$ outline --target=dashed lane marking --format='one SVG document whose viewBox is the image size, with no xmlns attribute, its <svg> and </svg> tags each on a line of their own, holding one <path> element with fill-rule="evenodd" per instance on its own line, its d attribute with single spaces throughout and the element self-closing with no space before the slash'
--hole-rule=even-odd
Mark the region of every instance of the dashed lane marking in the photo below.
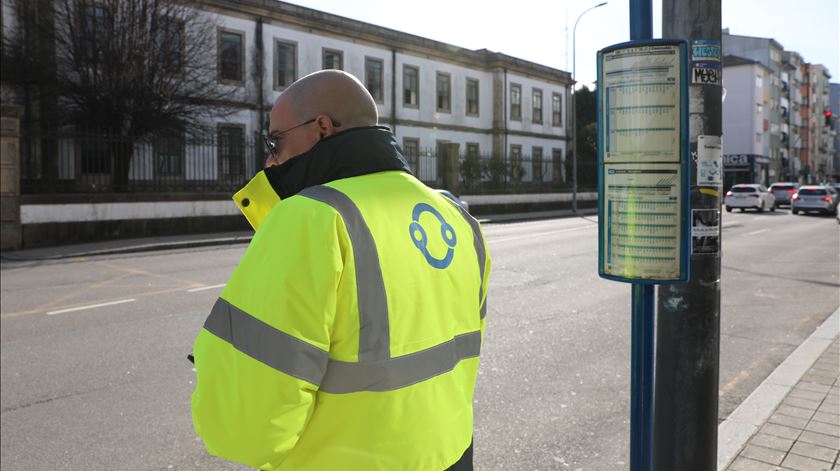
<svg viewBox="0 0 840 471">
<path fill-rule="evenodd" d="M 227 283 L 224 283 L 220 284 L 201 287 L 189 289 L 188 288 L 187 292 L 196 292 L 213 289 L 216 288 L 224 287 Z"/>
<path fill-rule="evenodd" d="M 135 297 L 134 298 L 126 299 L 109 302 L 90 305 L 76 307 L 58 310 L 53 311 L 49 311 L 45 314 L 49 315 L 53 315 L 71 312 L 102 307 L 121 304 L 128 303 L 136 301 Z"/>
</svg>

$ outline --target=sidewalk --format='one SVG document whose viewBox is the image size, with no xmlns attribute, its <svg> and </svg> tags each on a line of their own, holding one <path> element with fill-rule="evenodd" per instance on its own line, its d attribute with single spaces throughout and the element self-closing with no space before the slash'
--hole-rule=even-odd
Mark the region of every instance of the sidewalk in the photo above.
<svg viewBox="0 0 840 471">
<path fill-rule="evenodd" d="M 53 260 L 91 256 L 121 254 L 223 245 L 248 244 L 254 231 L 240 231 L 217 233 L 113 240 L 109 241 L 21 250 L 10 252 L 3 252 L 0 257 L 4 261 L 28 261 Z M 556 218 L 573 217 L 570 209 L 549 211 L 503 214 L 477 217 L 481 223 L 499 223 Z M 578 210 L 579 217 L 593 216 L 597 215 L 597 207 Z"/>
<path fill-rule="evenodd" d="M 772 470 L 827 471 L 840 470 L 840 382 L 840 309 L 838 309 L 807 339 L 719 426 L 718 471 L 768 471 Z"/>
</svg>

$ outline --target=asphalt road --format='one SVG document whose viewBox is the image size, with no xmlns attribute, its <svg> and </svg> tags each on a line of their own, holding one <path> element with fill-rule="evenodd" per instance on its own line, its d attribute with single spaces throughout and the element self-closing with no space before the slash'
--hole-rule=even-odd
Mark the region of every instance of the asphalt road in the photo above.
<svg viewBox="0 0 840 471">
<path fill-rule="evenodd" d="M 208 456 L 193 434 L 189 406 L 194 374 L 185 357 L 213 302 L 245 248 L 230 246 L 48 262 L 3 262 L 0 318 L 0 456 L 4 470 L 44 470 L 246 469 Z M 493 259 L 487 329 L 476 394 L 475 468 L 483 470 L 626 470 L 629 456 L 630 341 L 630 286 L 597 277 L 597 224 L 595 218 L 572 218 L 484 226 Z M 840 234 L 836 220 L 828 218 L 777 213 L 724 213 L 721 334 L 720 419 L 724 418 L 840 304 Z"/>
</svg>

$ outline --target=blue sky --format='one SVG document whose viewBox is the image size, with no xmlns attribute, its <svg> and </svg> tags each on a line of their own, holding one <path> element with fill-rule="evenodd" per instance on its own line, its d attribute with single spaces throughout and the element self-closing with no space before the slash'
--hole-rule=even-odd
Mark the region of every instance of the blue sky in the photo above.
<svg viewBox="0 0 840 471">
<path fill-rule="evenodd" d="M 485 48 L 567 71 L 572 71 L 572 30 L 575 21 L 584 10 L 599 3 L 599 0 L 526 0 L 498 2 L 467 0 L 425 0 L 421 2 L 402 0 L 299 0 L 292 3 L 472 49 Z M 729 28 L 731 34 L 774 38 L 788 50 L 798 51 L 806 61 L 826 65 L 832 76 L 831 82 L 840 82 L 840 0 L 722 0 L 722 26 Z M 595 80 L 595 54 L 603 47 L 629 40 L 629 0 L 609 0 L 607 5 L 586 13 L 579 22 L 576 36 L 577 78 L 580 83 L 589 84 Z M 654 37 L 661 37 L 661 0 L 653 0 Z"/>
</svg>

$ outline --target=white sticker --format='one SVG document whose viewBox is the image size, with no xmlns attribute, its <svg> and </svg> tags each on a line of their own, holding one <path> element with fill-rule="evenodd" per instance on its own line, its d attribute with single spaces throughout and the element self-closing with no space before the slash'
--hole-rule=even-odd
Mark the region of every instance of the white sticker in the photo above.
<svg viewBox="0 0 840 471">
<path fill-rule="evenodd" d="M 716 209 L 694 209 L 692 213 L 692 254 L 719 254 L 720 250 L 720 241 L 719 237 L 720 231 L 720 211 Z"/>
<path fill-rule="evenodd" d="M 722 180 L 722 145 L 720 136 L 700 135 L 697 141 L 697 182 L 699 186 L 721 186 Z"/>
</svg>

